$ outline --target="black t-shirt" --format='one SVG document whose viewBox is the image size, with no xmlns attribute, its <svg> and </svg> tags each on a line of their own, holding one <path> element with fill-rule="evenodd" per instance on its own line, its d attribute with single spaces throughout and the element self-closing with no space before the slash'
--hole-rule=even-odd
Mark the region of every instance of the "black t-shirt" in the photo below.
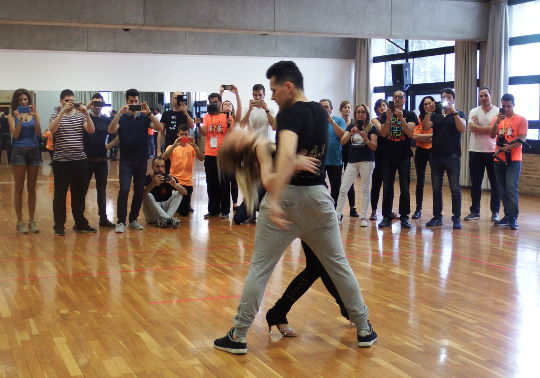
<svg viewBox="0 0 540 378">
<path fill-rule="evenodd" d="M 96 117 L 91 114 L 90 116 L 93 122 L 95 127 L 95 132 L 92 134 L 88 134 L 86 131 L 83 135 L 84 150 L 88 158 L 103 158 L 107 157 L 107 152 L 105 146 L 108 135 L 108 127 L 110 123 L 110 118 L 103 115 Z"/>
<path fill-rule="evenodd" d="M 178 136 L 178 127 L 181 125 L 187 125 L 187 116 L 182 112 L 169 110 L 163 113 L 160 122 L 164 124 L 165 138 L 164 142 L 166 147 L 174 143 Z M 188 110 L 187 112 L 191 118 L 193 118 L 193 114 Z"/>
<path fill-rule="evenodd" d="M 411 138 L 407 136 L 400 122 L 396 117 L 392 117 L 390 124 L 390 130 L 388 135 L 384 139 L 383 158 L 387 159 L 392 158 L 404 158 L 412 156 L 411 143 Z M 416 125 L 418 124 L 418 118 L 414 112 L 403 110 L 403 117 L 407 123 L 412 122 Z M 381 114 L 381 124 L 386 123 L 386 113 Z"/>
<path fill-rule="evenodd" d="M 461 133 L 456 129 L 455 118 L 453 115 L 432 114 L 431 119 L 433 123 L 433 133 L 431 154 L 438 156 L 446 156 L 454 154 L 461 156 Z M 464 113 L 458 110 L 459 117 L 465 119 Z"/>
<path fill-rule="evenodd" d="M 171 197 L 172 193 L 175 189 L 166 182 L 164 182 L 158 186 L 154 187 L 150 192 L 154 197 L 157 202 L 161 202 L 166 201 Z M 148 186 L 152 181 L 152 177 L 149 173 L 145 178 L 144 187 Z"/>
<path fill-rule="evenodd" d="M 148 157 L 148 129 L 151 123 L 149 117 L 141 113 L 139 113 L 135 118 L 131 115 L 127 114 L 123 114 L 120 118 L 118 132 L 121 153 L 119 158 L 122 160 L 146 160 Z"/>
<path fill-rule="evenodd" d="M 348 162 L 352 163 L 364 161 L 375 161 L 375 156 L 374 152 L 369 148 L 360 135 L 358 133 L 351 135 L 350 141 L 346 144 L 348 147 Z M 373 134 L 378 135 L 377 130 L 375 126 L 373 126 L 367 134 L 369 140 Z M 347 127 L 346 131 L 350 131 L 356 124 L 352 124 Z"/>
<path fill-rule="evenodd" d="M 290 185 L 304 186 L 325 185 L 325 161 L 328 138 L 328 115 L 319 103 L 298 101 L 290 107 L 280 111 L 276 117 L 277 127 L 276 142 L 279 149 L 279 132 L 282 130 L 289 130 L 297 134 L 298 140 L 297 153 L 317 158 L 321 162 L 318 170 L 315 174 L 304 171 L 296 172 L 291 180 Z"/>
</svg>

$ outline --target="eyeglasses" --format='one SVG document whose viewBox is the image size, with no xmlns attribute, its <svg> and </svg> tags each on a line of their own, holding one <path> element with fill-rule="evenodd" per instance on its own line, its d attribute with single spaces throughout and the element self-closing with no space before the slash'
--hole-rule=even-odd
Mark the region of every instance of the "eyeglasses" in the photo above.
<svg viewBox="0 0 540 378">
<path fill-rule="evenodd" d="M 396 99 L 401 99 L 405 97 L 402 95 L 394 95 L 393 98 Z"/>
<path fill-rule="evenodd" d="M 367 112 L 363 110 L 358 110 L 356 111 L 355 112 L 355 113 L 366 114 L 367 114 Z"/>
</svg>

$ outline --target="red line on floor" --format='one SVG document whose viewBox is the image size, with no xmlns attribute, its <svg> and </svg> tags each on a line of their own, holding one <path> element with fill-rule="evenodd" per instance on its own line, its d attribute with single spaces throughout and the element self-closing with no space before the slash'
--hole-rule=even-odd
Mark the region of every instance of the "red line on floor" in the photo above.
<svg viewBox="0 0 540 378">
<path fill-rule="evenodd" d="M 227 296 L 206 297 L 202 298 L 191 298 L 183 299 L 169 300 L 161 301 L 147 302 L 150 304 L 166 304 L 182 302 L 198 301 L 205 300 L 229 299 L 234 298 L 239 298 L 242 296 L 240 295 L 231 295 Z"/>
</svg>

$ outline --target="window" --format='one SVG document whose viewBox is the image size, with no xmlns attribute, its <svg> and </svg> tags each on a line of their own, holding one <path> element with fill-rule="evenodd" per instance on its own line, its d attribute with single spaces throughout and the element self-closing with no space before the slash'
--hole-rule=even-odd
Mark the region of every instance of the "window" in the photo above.
<svg viewBox="0 0 540 378">
<path fill-rule="evenodd" d="M 427 83 L 440 82 L 444 81 L 444 73 L 445 55 L 437 55 L 435 56 L 414 58 L 413 63 L 413 83 Z"/>
<path fill-rule="evenodd" d="M 453 53 L 451 54 L 446 54 L 445 57 L 445 77 L 444 82 L 454 81 L 455 77 L 455 54 Z M 478 79 L 478 74 L 477 77 Z"/>
<path fill-rule="evenodd" d="M 540 127 L 540 63 L 540 23 L 537 18 L 540 13 L 540 0 L 509 0 L 509 66 L 508 70 L 509 78 L 508 92 L 514 95 L 516 100 L 515 112 L 529 119 L 529 130 L 527 138 L 531 140 L 532 149 L 524 149 L 524 152 L 540 153 L 539 131 Z"/>
<path fill-rule="evenodd" d="M 536 43 L 527 44 L 510 46 L 509 51 L 509 76 L 515 76 L 536 75 L 540 74 L 540 42 Z"/>
<path fill-rule="evenodd" d="M 430 49 L 442 47 L 452 46 L 456 45 L 454 41 L 449 41 L 429 40 L 411 40 L 409 45 L 410 51 L 414 51 Z"/>
<path fill-rule="evenodd" d="M 523 84 L 521 85 L 509 85 L 508 92 L 514 95 L 516 104 L 515 107 L 515 112 L 530 120 L 539 120 L 540 112 L 540 84 Z"/>
<path fill-rule="evenodd" d="M 109 104 L 109 106 L 103 107 L 101 111 L 101 113 L 109 117 L 112 110 L 112 105 L 111 107 L 112 101 L 111 103 L 112 97 L 111 92 L 100 91 L 99 93 L 103 96 L 103 99 L 106 104 Z"/>
<path fill-rule="evenodd" d="M 522 36 L 540 33 L 540 24 L 538 21 L 538 17 L 540 14 L 540 1 L 532 1 L 510 6 L 509 11 L 510 29 L 509 33 L 510 37 Z"/>
</svg>

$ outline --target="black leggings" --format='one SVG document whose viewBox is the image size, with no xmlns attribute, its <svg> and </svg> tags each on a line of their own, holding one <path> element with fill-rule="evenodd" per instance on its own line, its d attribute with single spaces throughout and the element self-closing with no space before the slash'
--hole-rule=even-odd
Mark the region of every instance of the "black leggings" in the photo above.
<svg viewBox="0 0 540 378">
<path fill-rule="evenodd" d="M 380 195 L 380 191 L 383 183 L 382 166 L 382 157 L 376 155 L 375 160 L 375 165 L 372 176 L 371 201 L 372 212 L 376 212 Z"/>
<path fill-rule="evenodd" d="M 292 306 L 312 285 L 316 280 L 320 277 L 328 292 L 332 295 L 339 306 L 341 314 L 346 318 L 349 319 L 348 313 L 344 305 L 334 284 L 321 263 L 314 253 L 304 241 L 301 241 L 306 259 L 306 268 L 293 279 L 281 297 L 269 311 L 275 324 L 284 324 L 288 323 L 286 317 Z"/>
<path fill-rule="evenodd" d="M 343 169 L 343 166 L 328 166 L 327 164 L 326 169 L 330 185 L 331 196 L 334 201 L 334 207 L 336 207 L 340 189 Z M 352 185 L 348 193 L 349 205 L 351 208 L 355 207 L 355 201 L 354 184 Z"/>
<path fill-rule="evenodd" d="M 414 158 L 415 167 L 416 173 L 416 211 L 421 211 L 423 203 L 423 196 L 425 181 L 426 168 L 428 163 L 430 159 L 430 149 L 425 149 L 420 147 L 416 147 Z"/>
</svg>

